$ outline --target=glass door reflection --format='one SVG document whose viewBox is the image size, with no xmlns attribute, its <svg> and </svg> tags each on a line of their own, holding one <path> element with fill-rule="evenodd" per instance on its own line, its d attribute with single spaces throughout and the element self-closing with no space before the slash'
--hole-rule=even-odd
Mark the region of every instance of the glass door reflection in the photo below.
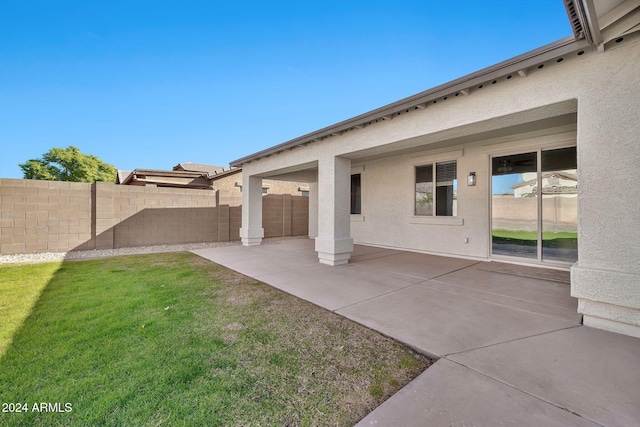
<svg viewBox="0 0 640 427">
<path fill-rule="evenodd" d="M 538 259 L 538 230 L 537 183 L 537 152 L 519 154 L 492 158 L 492 254 Z"/>
<path fill-rule="evenodd" d="M 542 221 L 542 260 L 548 260 L 574 263 L 578 258 L 577 229 L 577 157 L 576 147 L 542 151 L 541 155 Z"/>
</svg>

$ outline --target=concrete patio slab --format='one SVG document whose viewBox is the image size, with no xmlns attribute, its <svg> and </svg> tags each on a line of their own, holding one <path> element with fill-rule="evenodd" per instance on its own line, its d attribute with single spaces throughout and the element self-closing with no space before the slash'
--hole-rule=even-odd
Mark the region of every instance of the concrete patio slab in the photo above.
<svg viewBox="0 0 640 427">
<path fill-rule="evenodd" d="M 401 426 L 405 427 L 442 426 L 482 426 L 556 427 L 574 426 L 595 427 L 595 424 L 504 384 L 445 359 L 441 359 L 429 368 L 411 383 L 358 423 L 356 427 L 375 426 Z"/>
<path fill-rule="evenodd" d="M 258 255 L 262 252 L 253 250 L 260 247 L 231 246 L 227 247 L 221 247 L 198 249 L 192 250 L 191 252 L 202 257 L 221 264 L 230 261 L 246 259 L 247 256 Z"/>
<path fill-rule="evenodd" d="M 257 277 L 269 274 L 313 267 L 318 265 L 317 258 L 311 259 L 307 256 L 303 256 L 304 252 L 300 251 L 288 251 L 276 244 L 267 246 L 257 246 L 251 247 L 239 246 L 231 247 L 235 250 L 227 252 L 219 250 L 224 248 L 211 248 L 194 250 L 193 253 L 251 277 Z"/>
<path fill-rule="evenodd" d="M 312 239 L 298 239 L 247 247 L 239 246 L 198 250 L 194 253 L 338 313 L 407 344 L 439 360 L 423 374 L 365 418 L 359 425 L 446 426 L 476 425 L 561 426 L 640 426 L 640 339 L 584 327 L 566 283 L 544 279 L 545 275 L 511 265 L 498 272 L 486 263 L 355 245 L 350 264 L 336 267 L 318 264 Z"/>
<path fill-rule="evenodd" d="M 582 326 L 560 331 L 449 356 L 448 358 L 469 368 L 508 384 L 532 395 L 606 426 L 640 426 L 640 339 Z"/>
<path fill-rule="evenodd" d="M 261 251 L 268 254 L 285 254 L 289 257 L 293 256 L 308 259 L 317 262 L 318 258 L 317 254 L 315 251 L 315 243 L 314 239 L 302 238 L 297 239 L 285 240 L 281 241 L 269 242 L 268 244 L 252 247 L 253 249 Z"/>
<path fill-rule="evenodd" d="M 451 273 L 437 279 L 440 282 L 463 288 L 495 295 L 501 295 L 512 298 L 567 309 L 575 312 L 577 308 L 577 299 L 570 297 L 570 285 L 563 283 L 521 276 L 517 276 L 489 271 L 482 269 L 482 263 L 473 267 Z"/>
<path fill-rule="evenodd" d="M 478 268 L 483 270 L 496 272 L 525 277 L 531 277 L 544 280 L 553 281 L 570 284 L 570 272 L 565 270 L 560 270 L 527 266 L 516 264 L 511 264 L 500 262 L 490 261 L 492 262 L 484 262 L 478 265 Z"/>
<path fill-rule="evenodd" d="M 385 272 L 373 272 L 367 269 L 351 264 L 335 267 L 317 264 L 313 267 L 288 271 L 274 274 L 268 274 L 254 277 L 281 290 L 309 301 L 324 308 L 334 311 L 344 307 L 398 290 L 414 284 L 421 279 Z"/>
<path fill-rule="evenodd" d="M 354 250 L 351 255 L 351 262 L 355 263 L 370 259 L 375 259 L 391 255 L 400 254 L 403 252 L 401 251 L 370 246 L 358 245 L 354 245 Z"/>
<path fill-rule="evenodd" d="M 476 299 L 435 289 L 426 282 L 338 310 L 339 314 L 379 331 L 413 347 L 420 351 L 437 358 L 445 355 L 575 326 L 580 323 L 542 315 Z"/>
<path fill-rule="evenodd" d="M 374 270 L 384 271 L 407 275 L 423 279 L 429 279 L 461 269 L 479 263 L 476 261 L 409 252 L 399 252 L 399 253 L 373 259 L 362 260 L 354 259 L 353 261 L 361 266 L 370 268 Z"/>
<path fill-rule="evenodd" d="M 446 292 L 465 296 L 487 302 L 501 305 L 537 314 L 561 319 L 580 324 L 582 317 L 577 311 L 577 307 L 573 308 L 562 307 L 546 304 L 531 300 L 508 296 L 476 289 L 453 285 L 439 281 L 439 279 L 435 279 L 428 282 L 430 287 Z"/>
<path fill-rule="evenodd" d="M 582 317 L 577 311 L 577 299 L 570 297 L 570 285 L 564 283 L 506 274 L 489 271 L 485 271 L 483 267 L 485 263 L 474 266 L 451 273 L 430 281 L 429 284 L 435 289 L 458 294 L 477 299 L 535 313 L 564 319 L 579 324 Z"/>
</svg>

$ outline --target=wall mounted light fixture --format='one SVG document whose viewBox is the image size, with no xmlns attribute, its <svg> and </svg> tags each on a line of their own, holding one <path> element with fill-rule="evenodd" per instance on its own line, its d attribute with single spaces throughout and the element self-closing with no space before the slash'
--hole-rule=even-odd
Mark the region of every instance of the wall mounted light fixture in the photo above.
<svg viewBox="0 0 640 427">
<path fill-rule="evenodd" d="M 467 177 L 467 185 L 470 186 L 475 186 L 476 184 L 476 173 L 471 171 Z"/>
</svg>

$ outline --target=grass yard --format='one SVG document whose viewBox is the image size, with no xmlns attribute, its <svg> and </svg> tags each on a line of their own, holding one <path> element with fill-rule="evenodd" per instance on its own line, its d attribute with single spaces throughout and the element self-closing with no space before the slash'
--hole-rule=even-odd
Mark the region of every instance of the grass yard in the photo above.
<svg viewBox="0 0 640 427">
<path fill-rule="evenodd" d="M 519 231 L 499 229 L 494 229 L 492 232 L 493 243 L 502 244 L 514 243 L 519 245 L 536 246 L 538 233 L 535 231 Z M 577 248 L 577 232 L 559 232 L 543 231 L 543 246 L 551 248 Z"/>
<path fill-rule="evenodd" d="M 0 402 L 5 410 L 27 409 L 27 412 L 0 412 L 0 426 L 111 425 L 149 426 L 352 425 L 429 366 L 429 360 L 379 334 L 322 309 L 186 252 L 119 257 L 98 260 L 0 267 Z M 33 411 L 42 408 L 52 412 Z"/>
</svg>

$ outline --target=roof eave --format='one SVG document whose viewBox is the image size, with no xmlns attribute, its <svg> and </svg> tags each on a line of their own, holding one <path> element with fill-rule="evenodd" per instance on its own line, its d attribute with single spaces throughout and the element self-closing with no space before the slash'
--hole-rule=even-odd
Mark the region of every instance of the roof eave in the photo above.
<svg viewBox="0 0 640 427">
<path fill-rule="evenodd" d="M 136 169 L 131 173 L 142 175 L 162 176 L 183 177 L 189 178 L 192 177 L 204 177 L 208 174 L 206 172 L 198 171 L 173 171 L 149 169 Z"/>
<path fill-rule="evenodd" d="M 213 181 L 229 176 L 242 172 L 242 168 L 233 168 L 235 169 L 231 169 L 215 174 L 207 174 L 207 178 Z"/>
</svg>

